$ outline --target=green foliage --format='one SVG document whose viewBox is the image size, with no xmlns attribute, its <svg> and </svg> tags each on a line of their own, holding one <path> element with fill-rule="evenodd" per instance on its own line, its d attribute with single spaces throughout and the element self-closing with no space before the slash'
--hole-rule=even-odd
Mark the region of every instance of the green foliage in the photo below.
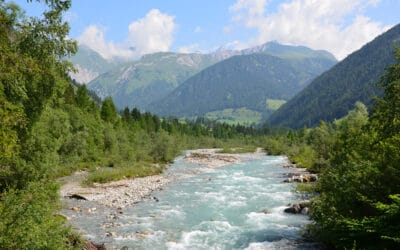
<svg viewBox="0 0 400 250">
<path fill-rule="evenodd" d="M 82 85 L 78 87 L 76 95 L 76 103 L 82 110 L 89 111 L 96 109 L 95 104 L 91 97 L 90 96 L 88 91 L 86 87 L 86 85 Z"/>
<path fill-rule="evenodd" d="M 62 19 L 62 13 L 69 9 L 70 1 L 57 1 L 47 2 L 49 6 L 48 10 L 43 14 L 43 19 L 35 18 L 25 18 L 17 6 L 13 4 L 8 4 L 3 1 L 0 4 L 0 15 L 2 19 L 0 33 L 0 60 L 3 72 L 8 72 L 0 76 L 2 88 L 9 102 L 18 105 L 22 105 L 27 119 L 26 126 L 29 128 L 39 116 L 46 102 L 52 95 L 56 87 L 56 79 L 72 68 L 71 64 L 62 60 L 62 57 L 69 55 L 76 50 L 76 43 L 65 38 L 69 31 L 69 27 Z"/>
<path fill-rule="evenodd" d="M 0 145 L 1 149 L 0 158 L 0 244 L 3 249 L 64 249 L 72 247 L 68 242 L 68 238 L 71 234 L 70 230 L 64 226 L 64 221 L 55 215 L 58 201 L 57 186 L 48 181 L 48 177 L 52 172 L 49 164 L 57 162 L 58 155 L 54 153 L 53 149 L 60 145 L 60 127 L 65 125 L 65 118 L 62 114 L 49 118 L 45 111 L 47 106 L 58 102 L 56 96 L 62 92 L 65 75 L 72 69 L 71 64 L 62 60 L 76 50 L 76 43 L 66 38 L 69 31 L 68 24 L 64 23 L 62 16 L 69 7 L 72 1 L 45 1 L 47 7 L 41 18 L 31 18 L 25 17 L 19 7 L 12 3 L 0 2 L 0 63 L 1 67 L 0 82 Z M 43 131 L 38 121 L 42 118 L 46 121 L 55 122 L 53 130 Z"/>
<path fill-rule="evenodd" d="M 314 200 L 312 208 L 312 217 L 317 223 L 312 229 L 316 236 L 327 244 L 342 248 L 349 248 L 354 244 L 361 248 L 367 248 L 396 249 L 400 247 L 400 209 L 399 204 L 400 184 L 400 169 L 398 163 L 400 159 L 398 152 L 400 152 L 400 122 L 399 124 L 400 113 L 397 108 L 399 104 L 400 88 L 400 76 L 399 72 L 400 58 L 400 53 L 397 49 L 398 63 L 387 68 L 387 73 L 382 79 L 380 84 L 384 87 L 385 96 L 377 101 L 372 115 L 369 120 L 365 106 L 358 104 L 354 110 L 350 112 L 347 117 L 335 122 L 337 129 L 337 139 L 334 145 L 329 167 L 322 171 L 318 185 L 318 189 L 323 193 Z"/>
<path fill-rule="evenodd" d="M 329 70 L 318 77 L 308 86 L 294 98 L 289 101 L 273 114 L 267 121 L 268 124 L 275 126 L 283 126 L 297 129 L 306 126 L 311 127 L 317 125 L 321 120 L 331 122 L 335 119 L 345 116 L 353 107 L 356 101 L 364 102 L 369 108 L 372 107 L 374 96 L 382 96 L 382 92 L 375 84 L 385 72 L 384 69 L 395 62 L 393 46 L 400 45 L 400 25 L 397 25 L 372 41 L 340 62 Z"/>
<path fill-rule="evenodd" d="M 8 160 L 10 160 L 15 153 L 19 151 L 18 138 L 18 130 L 24 127 L 25 123 L 24 114 L 22 109 L 20 106 L 14 105 L 9 102 L 4 98 L 3 93 L 0 93 L 0 124 L 1 122 L 0 131 L 0 166 L 8 165 Z"/>
<path fill-rule="evenodd" d="M 101 108 L 100 115 L 101 113 L 101 118 L 106 122 L 108 122 L 112 124 L 116 122 L 118 117 L 118 114 L 115 106 L 113 101 L 111 97 L 107 97 L 103 102 Z"/>
<path fill-rule="evenodd" d="M 71 234 L 70 230 L 64 226 L 64 220 L 56 214 L 58 208 L 57 204 L 59 198 L 57 194 L 58 186 L 52 183 L 34 182 L 27 184 L 25 189 L 9 189 L 2 192 L 0 200 L 0 244 L 2 249 L 68 249 L 79 248 L 78 244 L 74 246 L 65 243 L 67 243 Z"/>
<path fill-rule="evenodd" d="M 166 132 L 162 131 L 159 132 L 159 133 L 155 135 L 152 139 L 152 147 L 150 152 L 150 156 L 157 162 L 165 163 L 170 162 L 172 162 L 175 157 L 180 153 L 179 146 L 177 146 L 177 140 L 173 136 L 169 136 Z"/>
<path fill-rule="evenodd" d="M 317 240 L 321 241 L 329 247 L 341 248 L 384 249 L 397 249 L 400 244 L 399 187 L 400 179 L 400 172 L 398 164 L 400 160 L 400 123 L 397 122 L 400 117 L 400 113 L 397 108 L 400 93 L 399 68 L 397 64 L 388 68 L 388 73 L 382 80 L 381 85 L 384 86 L 385 96 L 377 101 L 374 111 L 370 119 L 366 106 L 358 102 L 348 115 L 330 124 L 322 121 L 319 126 L 312 129 L 304 129 L 297 131 L 289 131 L 276 137 L 268 137 L 266 141 L 266 149 L 268 153 L 287 155 L 291 161 L 319 174 L 319 180 L 315 186 L 299 186 L 297 191 L 304 192 L 319 192 L 320 194 L 313 200 L 311 217 L 316 223 L 310 226 L 311 231 Z"/>
</svg>

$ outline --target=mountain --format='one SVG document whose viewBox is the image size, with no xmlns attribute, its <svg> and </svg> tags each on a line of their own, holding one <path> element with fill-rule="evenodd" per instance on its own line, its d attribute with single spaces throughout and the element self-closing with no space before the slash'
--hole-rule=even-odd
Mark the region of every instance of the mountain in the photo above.
<svg viewBox="0 0 400 250">
<path fill-rule="evenodd" d="M 266 124 L 295 128 L 310 127 L 318 124 L 320 120 L 331 121 L 344 116 L 353 108 L 356 101 L 360 101 L 370 107 L 374 96 L 379 96 L 381 92 L 376 84 L 385 71 L 385 67 L 395 62 L 394 51 L 394 45 L 400 46 L 400 25 L 397 25 L 350 55 L 342 61 L 317 78 L 305 89 L 271 115 Z"/>
<path fill-rule="evenodd" d="M 269 55 L 268 50 L 271 46 L 262 46 L 254 49 L 255 54 L 247 50 L 242 51 L 239 55 L 231 57 L 205 69 L 184 82 L 169 95 L 159 102 L 154 103 L 149 107 L 150 111 L 155 112 L 163 116 L 172 115 L 180 117 L 206 116 L 215 115 L 216 111 L 233 113 L 232 109 L 245 109 L 251 112 L 257 111 L 267 116 L 276 108 L 274 104 L 281 103 L 291 98 L 302 89 L 315 77 L 333 65 L 337 61 L 332 57 L 326 56 L 326 52 L 322 52 L 323 56 L 307 55 L 310 49 L 306 49 L 307 53 L 295 55 L 288 51 L 281 45 L 274 43 L 272 47 L 281 48 L 281 55 L 278 50 L 275 54 L 281 57 Z M 306 47 L 297 48 L 301 50 Z"/>
<path fill-rule="evenodd" d="M 73 64 L 78 71 L 77 73 L 72 73 L 71 78 L 75 80 L 79 83 L 88 83 L 101 74 L 124 62 L 122 59 L 112 59 L 108 60 L 104 58 L 99 54 L 93 50 L 85 46 L 79 46 L 77 53 L 69 59 Z"/>
<path fill-rule="evenodd" d="M 305 47 L 282 45 L 275 42 L 270 42 L 263 45 L 241 51 L 237 50 L 219 50 L 209 54 L 200 54 L 198 53 L 186 54 L 167 52 L 162 52 L 143 56 L 140 60 L 123 64 L 105 72 L 89 83 L 88 88 L 94 91 L 102 98 L 109 96 L 113 97 L 115 103 L 120 110 L 126 106 L 132 107 L 135 106 L 143 109 L 147 109 L 151 103 L 157 102 L 165 98 L 170 94 L 187 79 L 204 69 L 216 63 L 236 55 L 247 55 L 256 53 L 260 53 L 276 55 L 288 59 L 290 58 L 295 67 L 302 67 L 304 68 L 304 74 L 306 78 L 310 74 L 315 76 L 313 70 L 319 67 L 318 72 L 322 72 L 331 66 L 336 60 L 332 55 L 324 51 L 315 51 Z M 307 72 L 308 68 L 301 65 L 311 65 L 311 72 Z"/>
<path fill-rule="evenodd" d="M 197 53 L 188 54 L 184 54 L 168 52 L 160 52 L 143 56 L 140 60 L 133 62 L 126 63 L 102 74 L 88 84 L 88 88 L 95 91 L 102 98 L 109 96 L 113 97 L 116 106 L 121 109 L 126 106 L 144 108 L 150 103 L 162 99 L 189 77 L 195 74 L 201 70 L 225 58 L 224 55 L 216 54 L 209 54 L 205 55 Z"/>
<path fill-rule="evenodd" d="M 336 58 L 330 53 L 326 51 L 322 50 L 313 50 L 307 47 L 303 46 L 298 46 L 284 45 L 279 43 L 275 41 L 271 41 L 259 46 L 254 47 L 246 49 L 241 51 L 241 54 L 246 55 L 257 53 L 263 53 L 282 58 L 289 59 L 297 59 L 314 58 L 326 59 L 332 61 L 336 61 Z"/>
</svg>

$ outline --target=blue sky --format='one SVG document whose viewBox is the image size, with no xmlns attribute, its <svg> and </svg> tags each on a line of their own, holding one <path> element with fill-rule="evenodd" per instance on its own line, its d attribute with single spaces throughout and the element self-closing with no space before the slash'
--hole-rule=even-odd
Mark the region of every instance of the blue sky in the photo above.
<svg viewBox="0 0 400 250">
<path fill-rule="evenodd" d="M 273 0 L 117 0 L 110 1 L 89 0 L 72 0 L 72 7 L 66 15 L 71 27 L 70 37 L 78 40 L 80 44 L 87 45 L 108 59 L 114 56 L 136 58 L 144 54 L 162 51 L 195 52 L 210 52 L 222 46 L 233 49 L 241 49 L 261 44 L 271 40 L 275 40 L 282 43 L 307 46 L 314 49 L 325 49 L 334 54 L 338 59 L 343 59 L 347 55 L 400 21 L 400 0 L 287 0 L 283 1 Z M 29 15 L 38 15 L 41 11 L 41 5 L 34 3 L 26 4 L 26 1 L 19 0 L 15 2 L 21 5 Z"/>
</svg>

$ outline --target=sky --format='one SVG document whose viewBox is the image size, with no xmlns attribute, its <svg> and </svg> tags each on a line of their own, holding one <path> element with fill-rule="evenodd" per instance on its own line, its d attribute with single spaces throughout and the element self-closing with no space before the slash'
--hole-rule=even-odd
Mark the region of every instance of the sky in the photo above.
<svg viewBox="0 0 400 250">
<path fill-rule="evenodd" d="M 196 52 L 207 53 L 223 48 L 230 49 L 242 49 L 252 47 L 270 41 L 275 41 L 285 44 L 306 46 L 313 49 L 326 50 L 332 53 L 337 59 L 341 60 L 377 36 L 400 22 L 400 0 L 394 0 L 111 0 L 72 0 L 72 6 L 65 16 L 71 27 L 70 38 L 77 40 L 80 45 L 86 45 L 108 59 L 116 56 L 130 59 L 134 59 L 146 54 L 162 51 L 170 51 L 186 53 Z M 43 5 L 36 3 L 28 3 L 24 0 L 14 0 L 30 15 L 39 15 L 43 10 Z"/>
</svg>

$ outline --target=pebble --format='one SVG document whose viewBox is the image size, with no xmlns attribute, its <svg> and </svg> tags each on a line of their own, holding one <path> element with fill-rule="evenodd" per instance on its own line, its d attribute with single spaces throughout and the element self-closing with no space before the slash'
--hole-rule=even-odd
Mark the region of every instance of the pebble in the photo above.
<svg viewBox="0 0 400 250">
<path fill-rule="evenodd" d="M 126 207 L 130 207 L 141 201 L 145 198 L 151 195 L 153 191 L 162 189 L 161 187 L 172 181 L 172 177 L 160 175 L 156 175 L 154 176 L 149 176 L 141 178 L 130 179 L 126 179 L 114 182 L 103 184 L 95 184 L 94 187 L 70 186 L 64 187 L 70 190 L 63 190 L 63 193 L 84 193 L 88 200 L 97 202 L 98 203 L 109 207 L 118 208 L 122 215 L 122 209 Z M 89 213 L 95 211 L 92 208 Z M 71 208 L 72 210 L 77 211 L 77 210 Z M 157 200 L 157 198 L 153 200 Z"/>
<path fill-rule="evenodd" d="M 117 234 L 114 232 L 106 232 L 106 236 L 109 237 L 115 237 Z"/>
</svg>

